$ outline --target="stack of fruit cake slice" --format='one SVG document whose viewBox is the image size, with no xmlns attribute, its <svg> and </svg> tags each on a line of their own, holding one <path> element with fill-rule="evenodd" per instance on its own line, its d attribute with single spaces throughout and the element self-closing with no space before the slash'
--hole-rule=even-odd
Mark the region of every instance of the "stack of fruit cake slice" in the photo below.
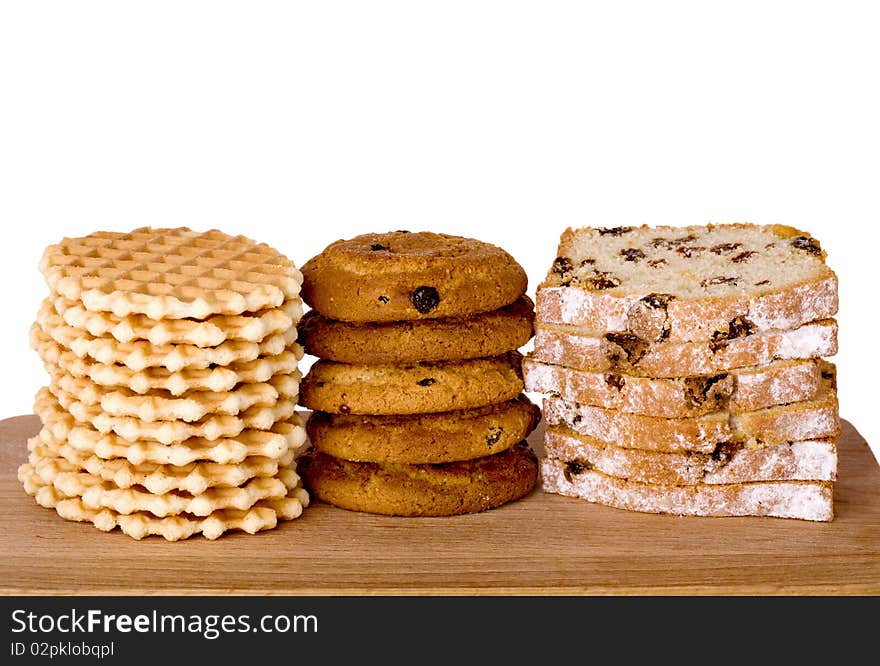
<svg viewBox="0 0 880 666">
<path fill-rule="evenodd" d="M 770 516 L 825 521 L 833 518 L 832 498 L 837 466 L 837 440 L 840 431 L 834 365 L 822 359 L 837 352 L 837 278 L 825 262 L 825 254 L 816 238 L 790 227 L 731 224 L 696 227 L 632 227 L 567 229 L 550 272 L 538 290 L 535 350 L 524 362 L 526 390 L 548 394 L 543 406 L 547 428 L 541 470 L 543 490 L 628 510 L 703 516 Z"/>
</svg>

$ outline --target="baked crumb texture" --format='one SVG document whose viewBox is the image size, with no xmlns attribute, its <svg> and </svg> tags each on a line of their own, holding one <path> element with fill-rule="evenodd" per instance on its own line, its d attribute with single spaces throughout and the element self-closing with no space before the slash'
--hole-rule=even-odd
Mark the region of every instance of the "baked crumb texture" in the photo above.
<svg viewBox="0 0 880 666">
<path fill-rule="evenodd" d="M 544 490 L 622 509 L 645 512 L 703 516 L 769 516 L 824 521 L 833 519 L 832 486 L 837 474 L 837 439 L 840 433 L 835 366 L 824 359 L 837 353 L 837 279 L 817 238 L 791 227 L 732 224 L 683 227 L 628 227 L 567 229 L 562 235 L 556 257 L 537 293 L 535 350 L 523 361 L 526 390 L 545 394 L 544 415 L 548 425 L 540 480 Z"/>
</svg>

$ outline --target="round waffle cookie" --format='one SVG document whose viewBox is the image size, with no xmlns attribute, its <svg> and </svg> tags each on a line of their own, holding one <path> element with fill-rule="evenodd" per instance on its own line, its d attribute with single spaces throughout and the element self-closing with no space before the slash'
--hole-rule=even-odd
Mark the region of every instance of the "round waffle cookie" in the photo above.
<svg viewBox="0 0 880 666">
<path fill-rule="evenodd" d="M 526 292 L 527 280 L 524 270 L 508 253 L 493 245 L 472 239 L 435 233 L 398 231 L 389 233 L 369 234 L 335 242 L 303 266 L 303 300 L 323 315 L 333 319 L 356 322 L 380 322 L 465 316 L 492 311 L 513 303 Z"/>
<path fill-rule="evenodd" d="M 299 322 L 303 313 L 302 304 L 299 298 L 285 300 L 281 307 L 237 315 L 215 315 L 203 320 L 187 319 L 174 319 L 154 320 L 144 315 L 138 314 L 120 317 L 108 312 L 94 312 L 86 309 L 81 303 L 59 297 L 50 301 L 52 309 L 71 327 L 83 330 L 96 337 L 112 337 L 120 342 L 144 340 L 156 345 L 185 344 L 201 347 L 217 346 L 228 340 L 259 342 L 268 336 L 288 330 Z"/>
<path fill-rule="evenodd" d="M 277 475 L 280 468 L 289 466 L 294 461 L 295 451 L 289 448 L 279 459 L 259 456 L 248 457 L 236 464 L 224 464 L 209 462 L 194 462 L 181 466 L 165 464 L 143 463 L 136 465 L 123 458 L 107 460 L 86 452 L 52 442 L 42 434 L 28 440 L 28 449 L 34 454 L 29 461 L 34 466 L 39 459 L 61 458 L 76 468 L 81 469 L 98 479 L 112 483 L 118 488 L 144 487 L 151 493 L 162 494 L 174 491 L 182 491 L 195 495 L 201 494 L 211 487 L 237 487 L 255 477 L 272 477 Z"/>
<path fill-rule="evenodd" d="M 299 484 L 299 476 L 289 468 L 282 469 L 277 477 L 257 477 L 247 480 L 240 487 L 211 486 L 199 495 L 175 491 L 159 494 L 144 491 L 136 487 L 120 488 L 113 483 L 102 479 L 87 472 L 63 458 L 57 457 L 43 458 L 31 453 L 29 462 L 34 472 L 43 483 L 54 486 L 57 490 L 69 497 L 81 497 L 85 506 L 94 509 L 108 508 L 124 515 L 144 510 L 159 518 L 184 513 L 204 517 L 217 510 L 230 509 L 245 510 L 261 500 L 284 498 L 289 489 Z"/>
<path fill-rule="evenodd" d="M 155 320 L 191 318 L 202 319 L 216 314 L 233 315 L 281 306 L 284 300 L 298 295 L 303 278 L 291 261 L 269 246 L 241 236 L 230 236 L 219 231 L 196 232 L 186 228 L 166 229 L 139 228 L 129 233 L 97 232 L 81 238 L 66 238 L 45 250 L 39 265 L 51 290 L 69 300 L 79 300 L 87 310 L 111 312 L 119 317 L 142 313 Z"/>
<path fill-rule="evenodd" d="M 33 334 L 31 342 L 50 373 L 63 372 L 75 377 L 85 377 L 100 386 L 109 388 L 124 387 L 138 394 L 143 394 L 153 391 L 166 391 L 175 397 L 191 391 L 229 391 L 240 383 L 254 383 L 265 382 L 278 374 L 291 374 L 300 382 L 301 376 L 296 366 L 304 353 L 300 345 L 292 345 L 280 354 L 262 357 L 249 361 L 236 362 L 229 365 L 204 368 L 185 368 L 174 372 L 162 367 L 153 367 L 135 371 L 125 365 L 117 363 L 100 363 L 88 357 L 81 358 L 52 340 L 37 327 Z"/>
<path fill-rule="evenodd" d="M 342 459 L 360 462 L 411 464 L 437 464 L 471 459 L 494 454 L 508 449 L 526 438 L 539 423 L 540 410 L 525 397 L 521 396 L 511 401 L 496 405 L 455 412 L 393 416 L 335 415 L 317 411 L 311 415 L 307 427 L 310 441 L 316 450 Z"/>
<path fill-rule="evenodd" d="M 145 421 L 136 417 L 108 415 L 100 406 L 86 403 L 55 387 L 49 386 L 60 405 L 78 421 L 90 424 L 101 433 L 113 432 L 128 440 L 146 440 L 155 441 L 165 445 L 179 443 L 191 438 L 203 438 L 208 440 L 235 437 L 248 428 L 267 430 L 277 422 L 288 419 L 294 414 L 295 404 L 292 400 L 280 399 L 276 403 L 265 405 L 257 404 L 236 415 L 213 414 L 191 423 L 178 420 L 170 421 Z"/>
<path fill-rule="evenodd" d="M 160 518 L 146 511 L 136 511 L 129 514 L 123 514 L 107 508 L 96 509 L 88 506 L 80 496 L 69 496 L 43 481 L 29 463 L 19 467 L 18 476 L 28 494 L 34 496 L 39 505 L 49 508 L 54 508 L 59 515 L 67 520 L 93 523 L 101 531 L 110 531 L 118 527 L 131 538 L 140 539 L 150 535 L 159 535 L 170 541 L 185 539 L 200 533 L 206 538 L 212 540 L 217 538 L 227 531 L 238 530 L 253 534 L 259 531 L 274 528 L 279 520 L 291 520 L 300 516 L 304 507 L 309 505 L 309 495 L 299 484 L 289 489 L 287 495 L 280 499 L 260 500 L 245 510 L 229 509 L 218 510 L 205 517 L 183 514 Z"/>
<path fill-rule="evenodd" d="M 396 365 L 354 365 L 322 360 L 313 365 L 300 387 L 300 402 L 305 407 L 334 414 L 358 414 L 391 415 L 436 413 L 466 409 L 505 402 L 513 399 L 523 391 L 521 357 L 516 351 L 497 357 L 430 364 Z"/>
<path fill-rule="evenodd" d="M 88 424 L 81 423 L 61 407 L 57 399 L 46 387 L 38 392 L 33 411 L 44 424 L 40 436 L 67 458 L 76 455 L 74 451 L 89 453 L 103 459 L 124 459 L 134 464 L 148 463 L 186 465 L 195 461 L 206 461 L 220 463 L 238 463 L 249 457 L 279 458 L 289 449 L 299 450 L 306 441 L 306 432 L 299 415 L 295 414 L 286 420 L 276 422 L 267 430 L 245 429 L 236 436 L 211 440 L 203 438 L 191 438 L 175 444 L 168 445 L 153 441 L 132 441 L 113 433 L 101 433 Z"/>
<path fill-rule="evenodd" d="M 512 304 L 494 311 L 464 317 L 380 323 L 354 323 L 328 319 L 314 310 L 305 315 L 299 327 L 299 340 L 309 354 L 333 361 L 357 364 L 399 364 L 469 359 L 496 356 L 521 347 L 533 336 L 534 306 L 529 297 L 523 296 Z"/>
<path fill-rule="evenodd" d="M 234 390 L 226 392 L 204 391 L 193 391 L 174 397 L 170 393 L 158 391 L 147 395 L 139 394 L 125 388 L 106 389 L 85 378 L 59 373 L 53 376 L 51 389 L 58 389 L 77 398 L 83 404 L 99 406 L 109 416 L 132 416 L 148 422 L 177 420 L 192 422 L 214 415 L 237 415 L 256 405 L 271 405 L 281 399 L 296 400 L 299 382 L 296 376 L 287 374 L 275 375 L 268 382 L 239 384 Z"/>
<path fill-rule="evenodd" d="M 310 452 L 300 459 L 300 469 L 307 488 L 321 500 L 349 510 L 400 516 L 446 516 L 477 512 L 496 507 L 527 495 L 535 485 L 538 469 L 537 458 L 523 442 L 503 452 L 473 460 L 436 465 L 382 465 L 341 460 L 320 452 Z"/>
<path fill-rule="evenodd" d="M 38 393 L 34 408 L 44 427 L 28 442 L 29 460 L 18 472 L 26 491 L 69 520 L 89 521 L 105 531 L 118 527 L 137 539 L 155 533 L 173 541 L 199 532 L 212 539 L 233 528 L 252 532 L 273 527 L 279 519 L 295 519 L 309 502 L 293 464 L 306 439 L 305 427 L 295 411 L 301 377 L 296 365 L 303 355 L 295 326 L 302 317 L 301 274 L 287 258 L 264 244 L 214 231 L 198 233 L 185 229 L 141 229 L 128 234 L 101 232 L 48 247 L 40 264 L 51 290 L 31 330 L 31 344 L 38 352 L 52 381 Z"/>
<path fill-rule="evenodd" d="M 109 337 L 95 337 L 88 333 L 65 324 L 59 315 L 49 308 L 42 309 L 31 329 L 32 346 L 39 347 L 42 333 L 81 358 L 89 357 L 100 363 L 109 364 L 120 363 L 137 372 L 152 367 L 163 367 L 173 372 L 186 368 L 199 369 L 217 365 L 226 366 L 235 363 L 251 361 L 263 356 L 277 355 L 296 343 L 297 331 L 292 328 L 283 332 L 271 335 L 258 342 L 229 340 L 215 347 L 203 347 L 181 344 L 155 345 L 146 341 L 121 342 Z"/>
</svg>

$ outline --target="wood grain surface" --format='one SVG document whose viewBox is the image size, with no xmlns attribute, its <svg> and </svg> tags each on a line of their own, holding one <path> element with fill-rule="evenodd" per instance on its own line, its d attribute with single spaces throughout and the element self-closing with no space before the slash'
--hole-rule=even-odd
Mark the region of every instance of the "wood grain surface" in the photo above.
<svg viewBox="0 0 880 666">
<path fill-rule="evenodd" d="M 880 594 L 880 468 L 859 433 L 845 421 L 840 450 L 840 479 L 835 488 L 835 521 L 825 524 L 766 518 L 687 518 L 630 513 L 537 491 L 522 501 L 482 514 L 451 518 L 390 518 L 349 512 L 316 502 L 297 520 L 257 535 L 231 534 L 211 543 L 199 537 L 171 544 L 156 536 L 137 542 L 119 532 L 103 533 L 89 525 L 66 522 L 25 495 L 16 477 L 16 468 L 26 457 L 25 439 L 39 430 L 36 417 L 24 416 L 0 421 L 0 498 L 3 507 L 0 534 L 0 592 L 7 594 L 252 594 L 260 595 L 491 594 Z"/>
</svg>

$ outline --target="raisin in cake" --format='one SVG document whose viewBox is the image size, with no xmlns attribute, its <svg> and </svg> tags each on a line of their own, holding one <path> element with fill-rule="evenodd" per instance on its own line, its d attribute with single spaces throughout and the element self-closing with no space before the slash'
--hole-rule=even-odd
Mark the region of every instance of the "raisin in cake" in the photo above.
<svg viewBox="0 0 880 666">
<path fill-rule="evenodd" d="M 595 470 L 582 470 L 554 459 L 545 459 L 540 467 L 545 489 L 551 492 L 631 511 L 696 516 L 761 516 L 818 521 L 830 521 L 833 517 L 833 488 L 831 483 L 814 481 L 778 481 L 688 486 L 640 483 L 627 479 L 609 476 Z"/>
<path fill-rule="evenodd" d="M 808 323 L 794 329 L 761 331 L 730 338 L 741 330 L 731 326 L 712 339 L 700 342 L 645 342 L 631 334 L 617 332 L 584 334 L 574 327 L 537 323 L 533 357 L 536 361 L 567 366 L 588 372 L 618 372 L 641 377 L 670 378 L 709 375 L 737 368 L 765 365 L 777 360 L 814 359 L 836 355 L 838 347 L 838 324 L 833 318 Z"/>
<path fill-rule="evenodd" d="M 569 229 L 562 235 L 556 260 L 536 295 L 540 322 L 581 328 L 585 332 L 622 332 L 647 342 L 674 341 L 702 341 L 734 338 L 760 331 L 793 329 L 806 323 L 833 317 L 838 308 L 837 277 L 825 263 L 825 253 L 817 240 L 791 226 L 733 224 L 684 227 L 634 227 Z"/>
<path fill-rule="evenodd" d="M 563 425 L 579 433 L 619 447 L 650 451 L 715 453 L 720 445 L 732 445 L 758 448 L 782 443 L 815 439 L 836 439 L 840 433 L 839 407 L 836 388 L 836 368 L 828 362 L 822 364 L 821 386 L 819 392 L 809 400 L 774 405 L 746 412 L 734 412 L 724 409 L 684 418 L 666 418 L 579 403 L 553 396 L 544 399 L 543 416 L 548 426 Z"/>
</svg>

